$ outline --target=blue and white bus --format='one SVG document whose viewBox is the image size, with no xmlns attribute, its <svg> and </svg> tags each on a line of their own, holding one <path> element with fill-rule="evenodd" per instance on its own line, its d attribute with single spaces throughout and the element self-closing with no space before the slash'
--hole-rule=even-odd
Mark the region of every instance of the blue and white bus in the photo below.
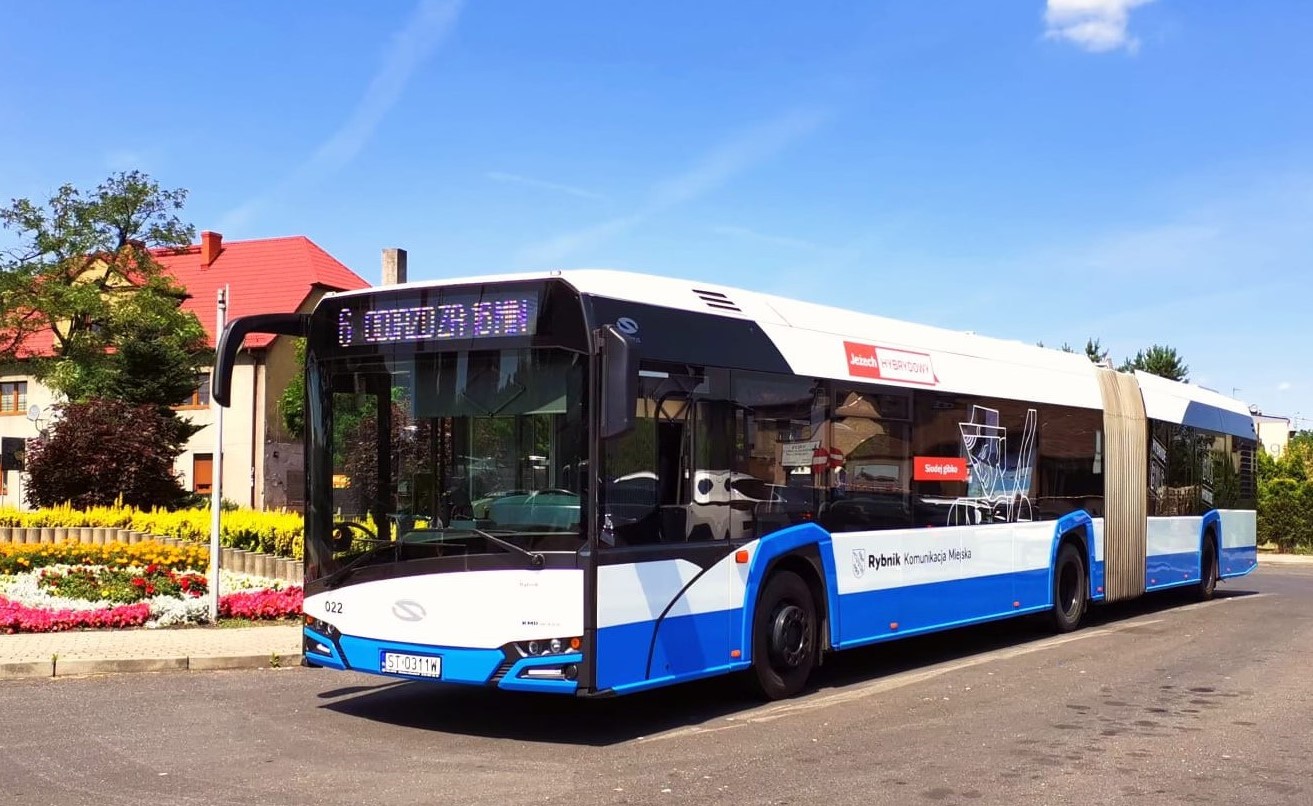
<svg viewBox="0 0 1313 806">
<path fill-rule="evenodd" d="M 246 333 L 263 332 L 307 337 L 307 419 L 304 652 L 313 666 L 504 689 L 591 696 L 623 694 L 714 675 L 740 673 L 768 698 L 794 695 L 829 652 L 1023 614 L 1047 614 L 1058 631 L 1076 629 L 1090 606 L 1178 586 L 1211 597 L 1218 581 L 1248 574 L 1256 565 L 1254 425 L 1243 404 L 1199 387 L 1108 369 L 1071 354 L 708 284 L 612 271 L 580 270 L 415 283 L 329 295 L 311 313 L 250 317 L 231 322 L 221 341 L 213 396 L 226 405 L 232 365 Z"/>
</svg>

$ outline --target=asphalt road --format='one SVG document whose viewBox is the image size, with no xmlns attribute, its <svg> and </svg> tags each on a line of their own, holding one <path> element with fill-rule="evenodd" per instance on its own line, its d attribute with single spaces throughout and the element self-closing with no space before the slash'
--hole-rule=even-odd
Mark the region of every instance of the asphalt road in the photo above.
<svg viewBox="0 0 1313 806">
<path fill-rule="evenodd" d="M 310 669 L 113 676 L 0 683 L 0 804 L 457 804 L 557 803 L 896 804 L 1313 803 L 1313 565 L 1269 567 L 1225 587 L 1219 600 L 1198 606 L 1168 595 L 1101 610 L 1077 633 L 1057 638 L 1024 621 L 991 625 L 842 654 L 824 667 L 814 690 L 796 700 L 764 705 L 745 698 L 731 681 L 713 681 L 630 698 L 592 702 L 437 687 Z"/>
</svg>

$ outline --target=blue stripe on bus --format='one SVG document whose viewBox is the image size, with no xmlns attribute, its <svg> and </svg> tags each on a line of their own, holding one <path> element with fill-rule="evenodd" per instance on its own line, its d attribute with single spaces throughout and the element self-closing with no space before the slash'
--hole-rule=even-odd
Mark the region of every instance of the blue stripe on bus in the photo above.
<svg viewBox="0 0 1313 806">
<path fill-rule="evenodd" d="M 597 669 L 597 688 L 621 690 L 648 678 L 648 653 L 652 652 L 651 676 L 653 680 L 681 678 L 690 673 L 698 674 L 731 662 L 731 637 L 742 617 L 742 607 L 690 615 L 668 616 L 658 624 L 654 621 L 637 622 L 598 629 L 596 645 Z M 655 629 L 656 636 L 655 646 L 652 639 Z"/>
<path fill-rule="evenodd" d="M 840 597 L 843 629 L 839 648 L 848 648 L 903 636 L 946 629 L 1045 610 L 1051 606 L 1051 576 L 1048 567 L 1025 571 L 850 594 Z"/>
<path fill-rule="evenodd" d="M 1201 573 L 1201 556 L 1199 550 L 1166 554 L 1148 555 L 1146 565 L 1146 590 L 1151 591 L 1186 585 L 1199 582 Z"/>
<path fill-rule="evenodd" d="M 353 671 L 382 675 L 380 664 L 380 651 L 387 651 L 440 656 L 442 660 L 441 678 L 412 677 L 408 678 L 430 681 L 481 685 L 486 683 L 506 657 L 500 649 L 479 649 L 444 647 L 397 642 L 382 641 L 346 635 L 341 635 L 338 642 L 347 662 Z M 389 673 L 386 677 L 407 677 Z"/>
<path fill-rule="evenodd" d="M 597 687 L 622 694 L 742 669 L 748 667 L 747 652 L 742 652 L 741 659 L 730 658 L 731 631 L 742 617 L 742 608 L 704 613 L 667 617 L 661 621 L 652 662 L 652 678 L 647 678 L 647 657 L 656 621 L 647 621 L 602 628 L 597 633 Z"/>
<path fill-rule="evenodd" d="M 1221 548 L 1221 555 L 1220 576 L 1224 578 L 1233 578 L 1243 576 L 1252 572 L 1257 567 L 1257 549 L 1255 545 Z"/>
<path fill-rule="evenodd" d="M 839 622 L 845 626 L 835 649 L 846 648 L 912 634 L 945 629 L 1049 609 L 1050 603 L 1050 570 L 1044 569 L 850 594 L 838 597 Z M 597 639 L 597 687 L 623 693 L 745 668 L 751 661 L 751 646 L 739 646 L 741 638 L 737 627 L 745 616 L 742 607 L 706 613 L 668 617 L 661 622 L 657 635 L 650 680 L 647 675 L 646 657 L 657 622 L 636 622 L 599 629 Z M 963 611 L 981 614 L 962 619 Z M 899 625 L 896 631 L 888 628 L 893 621 Z M 740 653 L 737 659 L 730 654 L 736 649 Z"/>
<path fill-rule="evenodd" d="M 1201 580 L 1201 557 L 1199 552 L 1192 551 L 1149 556 L 1147 560 L 1146 589 L 1151 591 L 1197 583 Z M 1255 546 L 1241 546 L 1221 549 L 1220 557 L 1219 576 L 1224 579 L 1237 578 L 1251 573 L 1257 565 L 1257 550 Z"/>
</svg>

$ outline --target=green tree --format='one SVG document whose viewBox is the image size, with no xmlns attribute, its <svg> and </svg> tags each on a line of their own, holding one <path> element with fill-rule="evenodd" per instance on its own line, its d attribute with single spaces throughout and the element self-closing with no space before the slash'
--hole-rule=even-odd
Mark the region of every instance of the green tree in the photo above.
<svg viewBox="0 0 1313 806">
<path fill-rule="evenodd" d="M 1313 480 L 1313 431 L 1304 430 L 1299 432 L 1290 438 L 1278 464 L 1289 477 Z"/>
<path fill-rule="evenodd" d="M 279 399 L 279 411 L 285 428 L 291 437 L 302 438 L 305 433 L 305 404 L 306 388 L 305 383 L 306 349 L 305 338 L 296 337 L 296 369 Z"/>
<path fill-rule="evenodd" d="M 1188 366 L 1174 348 L 1155 344 L 1145 350 L 1137 351 L 1135 357 L 1124 361 L 1119 368 L 1120 371 L 1127 372 L 1138 370 L 1172 380 L 1183 382 L 1188 381 Z"/>
<path fill-rule="evenodd" d="M 56 421 L 42 438 L 30 442 L 25 459 L 28 482 L 25 495 L 29 503 L 40 508 L 69 503 L 78 508 L 113 504 L 117 499 L 137 508 L 170 507 L 180 504 L 187 495 L 173 471 L 174 461 L 184 448 L 174 421 L 155 406 L 108 400 L 94 400 L 85 402 L 60 404 Z"/>
<path fill-rule="evenodd" d="M 1091 337 L 1087 339 L 1084 351 L 1086 355 L 1092 362 L 1097 364 L 1106 361 L 1109 357 L 1109 352 L 1102 347 L 1099 339 Z"/>
<path fill-rule="evenodd" d="M 1275 544 L 1280 551 L 1313 550 L 1313 484 L 1288 478 L 1277 478 L 1260 485 L 1257 518 L 1257 537 L 1260 544 Z"/>
<path fill-rule="evenodd" d="M 143 173 L 119 172 L 85 194 L 71 185 L 62 186 L 43 206 L 21 198 L 0 209 L 0 224 L 17 234 L 20 245 L 0 256 L 0 364 L 22 360 L 26 369 L 73 402 L 110 397 L 167 407 L 183 401 L 195 386 L 197 369 L 209 361 L 204 332 L 195 316 L 180 309 L 185 293 L 165 275 L 152 250 L 180 247 L 191 243 L 195 229 L 178 218 L 187 191 L 164 189 Z M 49 343 L 49 354 L 37 348 Z"/>
</svg>

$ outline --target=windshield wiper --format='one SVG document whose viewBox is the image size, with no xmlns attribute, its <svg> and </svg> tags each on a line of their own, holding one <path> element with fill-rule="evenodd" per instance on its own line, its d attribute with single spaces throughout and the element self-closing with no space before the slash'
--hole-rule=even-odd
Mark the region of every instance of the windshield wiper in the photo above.
<svg viewBox="0 0 1313 806">
<path fill-rule="evenodd" d="M 440 541 L 398 541 L 377 541 L 383 544 L 369 549 L 353 559 L 343 567 L 325 577 L 324 582 L 326 588 L 334 588 L 342 583 L 369 560 L 391 550 L 397 550 L 399 560 L 401 547 L 427 546 L 441 548 L 444 544 Z M 544 567 L 545 559 L 543 553 L 531 551 L 486 531 L 475 528 L 466 527 L 441 531 L 446 532 L 467 532 L 478 536 L 506 550 L 526 556 L 534 569 Z M 558 532 L 533 532 L 529 533 L 513 532 L 507 534 L 521 534 L 531 536 L 558 534 Z"/>
<path fill-rule="evenodd" d="M 483 530 L 470 527 L 469 531 L 505 549 L 522 554 L 529 558 L 531 567 L 538 568 L 543 567 L 545 560 L 544 556 L 538 552 L 531 551 Z"/>
<path fill-rule="evenodd" d="M 398 561 L 400 557 L 400 551 L 403 546 L 441 546 L 441 544 L 427 543 L 416 541 L 403 541 L 399 539 L 394 541 L 387 541 L 377 540 L 373 541 L 381 544 L 367 550 L 353 559 L 344 566 L 326 577 L 324 583 L 327 588 L 333 588 L 345 581 L 350 575 L 363 566 L 366 561 L 376 557 L 390 550 L 396 550 Z"/>
</svg>

